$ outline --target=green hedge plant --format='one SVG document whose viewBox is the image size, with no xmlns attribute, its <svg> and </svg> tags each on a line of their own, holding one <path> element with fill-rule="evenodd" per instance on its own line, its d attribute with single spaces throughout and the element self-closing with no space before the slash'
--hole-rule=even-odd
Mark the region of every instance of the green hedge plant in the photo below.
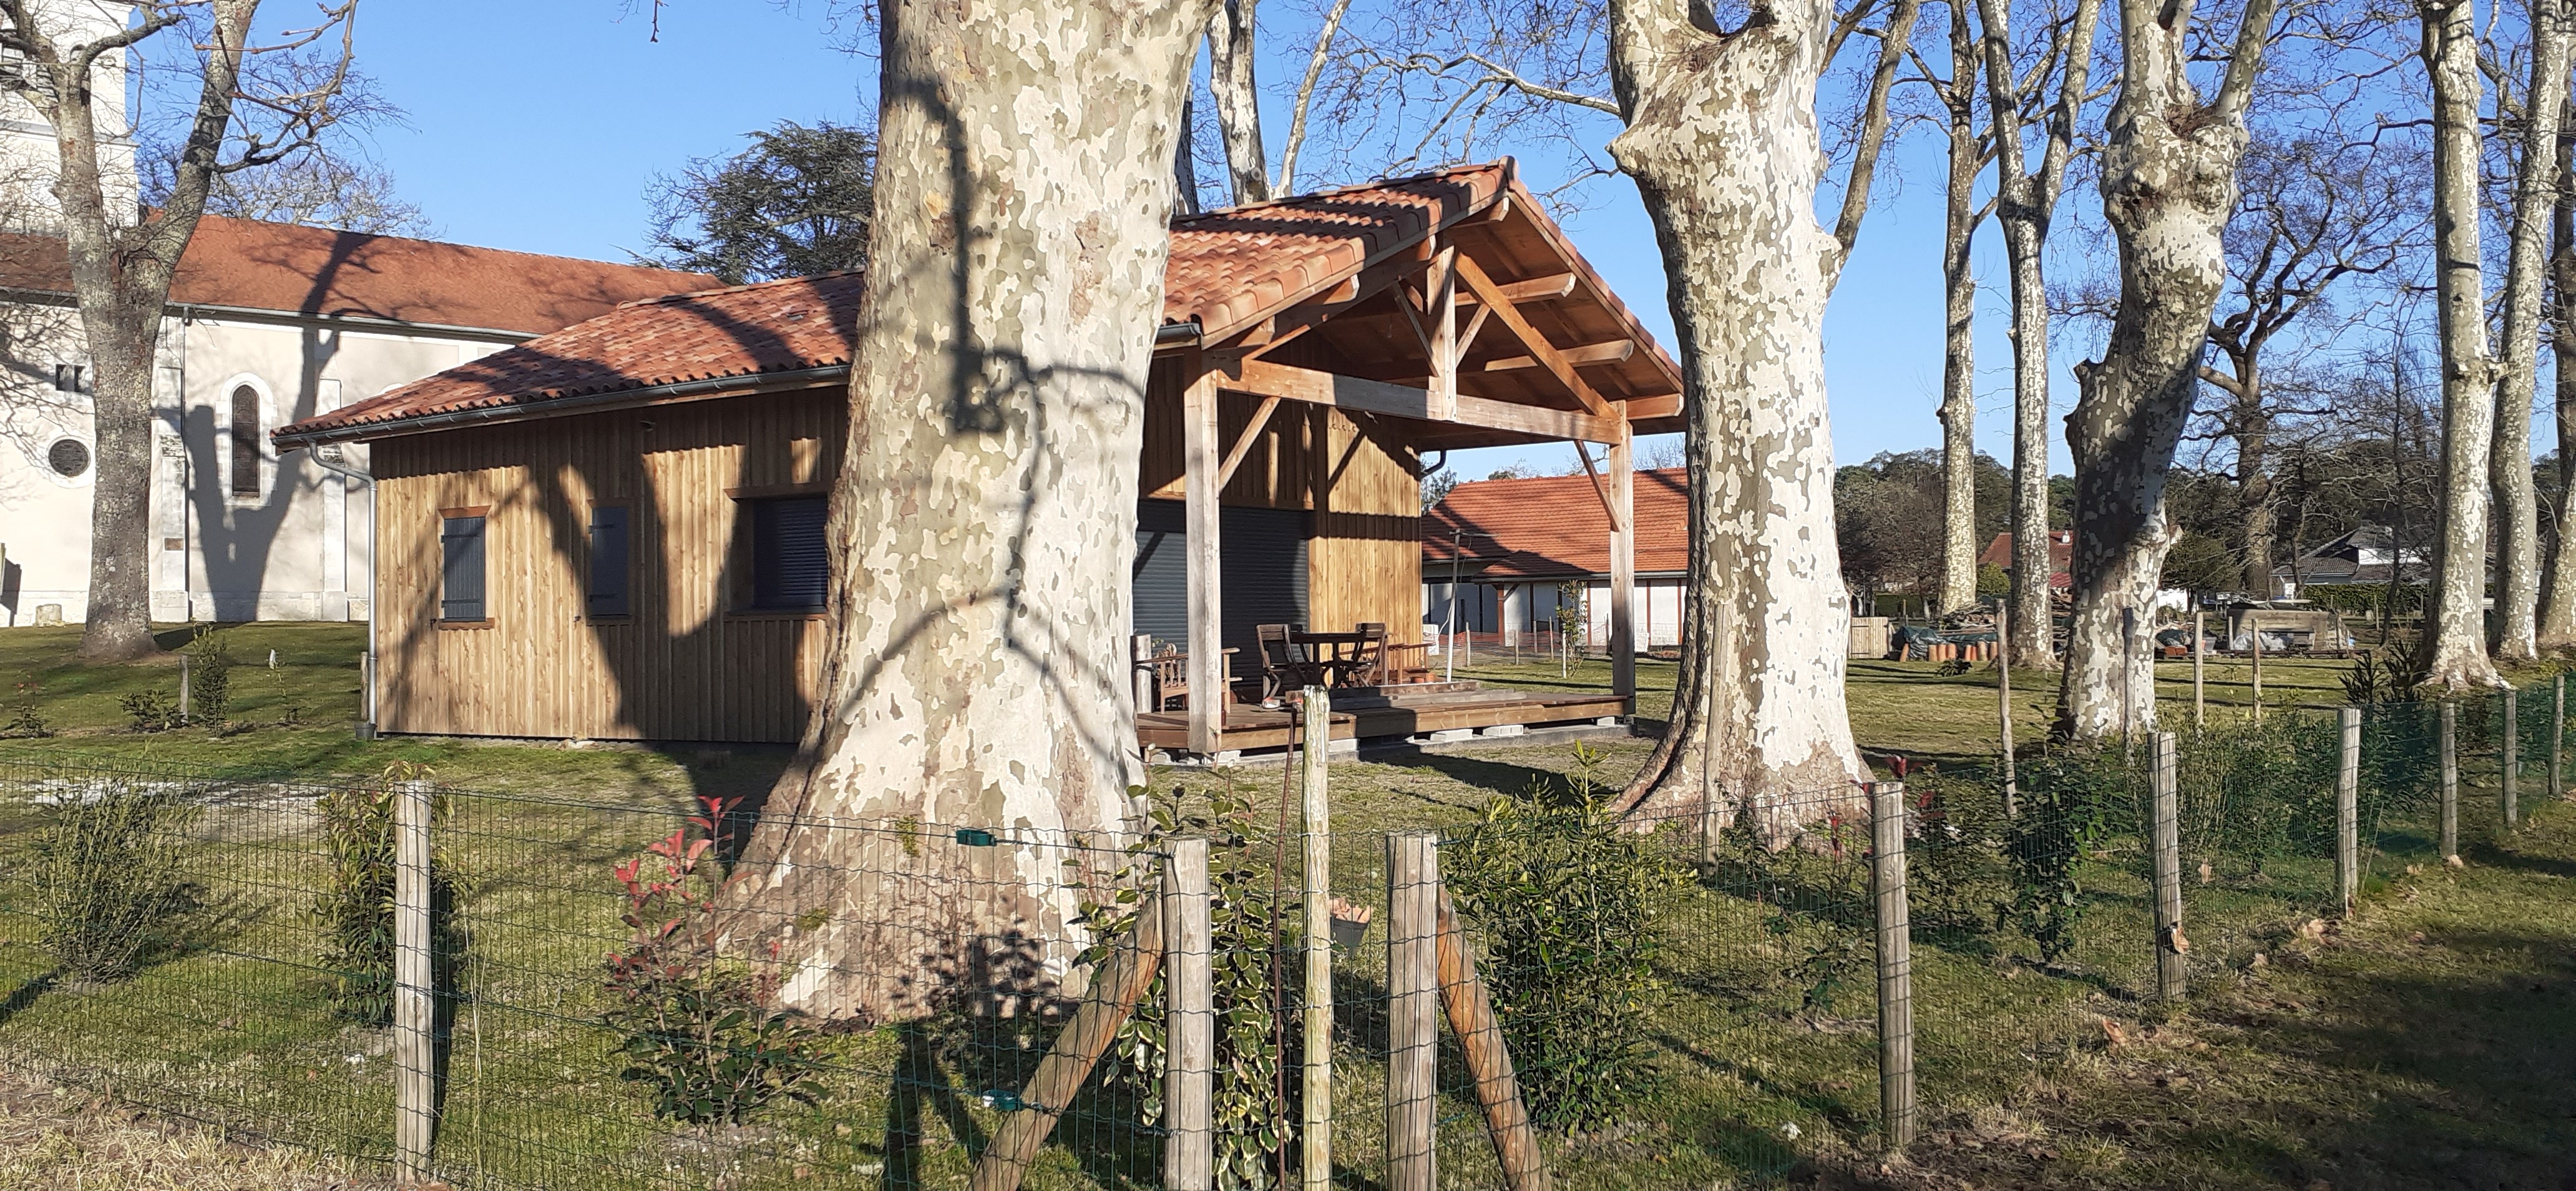
<svg viewBox="0 0 2576 1191">
<path fill-rule="evenodd" d="M 182 941 L 187 922 L 202 903 L 203 888 L 186 875 L 185 861 L 199 809 L 182 791 L 105 779 L 68 794 L 36 839 L 30 877 L 41 916 L 40 940 L 65 975 L 78 982 L 103 983 L 123 979 Z"/>
</svg>

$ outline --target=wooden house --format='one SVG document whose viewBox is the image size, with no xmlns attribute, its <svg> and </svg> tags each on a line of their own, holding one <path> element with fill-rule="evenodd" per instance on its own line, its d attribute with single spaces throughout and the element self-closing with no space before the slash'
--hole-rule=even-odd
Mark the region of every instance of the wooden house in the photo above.
<svg viewBox="0 0 2576 1191">
<path fill-rule="evenodd" d="M 276 432 L 281 450 L 368 442 L 377 492 L 380 656 L 371 717 L 384 732 L 552 738 L 795 741 L 817 693 L 829 567 L 820 527 L 843 447 L 849 358 L 862 285 L 857 275 L 834 275 L 646 300 Z M 1598 496 L 1623 525 L 1631 434 L 1678 427 L 1679 372 L 1501 162 L 1176 219 L 1141 453 L 1132 629 L 1186 649 L 1190 689 L 1212 693 L 1250 675 L 1257 623 L 1386 624 L 1401 641 L 1418 631 L 1421 595 L 1420 482 L 1426 455 L 1472 446 L 1577 438 L 1609 448 Z M 1212 754 L 1234 749 L 1278 715 L 1196 696 L 1185 713 L 1143 716 L 1145 743 Z"/>
</svg>

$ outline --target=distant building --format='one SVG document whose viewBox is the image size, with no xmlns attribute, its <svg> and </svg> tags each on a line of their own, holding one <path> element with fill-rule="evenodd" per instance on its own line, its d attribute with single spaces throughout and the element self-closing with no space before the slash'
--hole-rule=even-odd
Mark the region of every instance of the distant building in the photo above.
<svg viewBox="0 0 2576 1191">
<path fill-rule="evenodd" d="M 2393 532 L 2386 526 L 2365 525 L 2299 555 L 2296 561 L 2273 568 L 2271 598 L 2298 598 L 2303 588 L 2321 585 L 2387 585 L 2393 578 L 2402 585 L 2415 586 L 2427 582 L 2431 570 L 2429 550 L 2420 546 L 2400 548 Z"/>
<path fill-rule="evenodd" d="M 1461 482 L 1425 515 L 1423 526 L 1424 621 L 1516 643 L 1524 633 L 1554 631 L 1565 584 L 1576 584 L 1577 623 L 1589 627 L 1587 641 L 1598 647 L 1609 641 L 1610 520 L 1590 477 L 1577 475 Z M 1673 468 L 1638 471 L 1634 482 L 1635 566 L 1632 601 L 1635 641 L 1640 649 L 1671 647 L 1679 643 L 1688 558 L 1686 470 Z"/>
<path fill-rule="evenodd" d="M 2071 588 L 2071 563 L 2073 530 L 2051 530 L 2049 556 L 2052 570 L 2048 580 L 2051 590 L 2064 591 Z M 2009 533 L 1998 533 L 1978 557 L 1980 565 L 1993 565 L 2010 572 L 2013 568 L 2013 536 Z"/>
</svg>

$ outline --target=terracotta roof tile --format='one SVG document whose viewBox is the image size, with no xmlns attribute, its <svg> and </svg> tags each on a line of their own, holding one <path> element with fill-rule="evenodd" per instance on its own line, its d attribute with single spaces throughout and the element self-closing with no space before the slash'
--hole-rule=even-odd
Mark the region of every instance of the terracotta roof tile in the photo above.
<svg viewBox="0 0 2576 1191">
<path fill-rule="evenodd" d="M 1166 277 L 1165 322 L 1199 321 L 1204 335 L 1218 338 L 1297 301 L 1318 287 L 1490 205 L 1509 188 L 1512 167 L 1496 162 L 1220 210 L 1174 221 Z"/>
<path fill-rule="evenodd" d="M 2051 588 L 2071 589 L 2070 572 L 2073 530 L 2051 530 L 2050 534 Z M 1998 533 L 1979 556 L 1979 565 L 1995 565 L 2009 570 L 2012 565 L 2013 536 L 2009 533 Z"/>
<path fill-rule="evenodd" d="M 1462 482 L 1424 517 L 1425 576 L 1437 581 L 1451 560 L 1453 529 L 1468 534 L 1455 548 L 1464 567 L 1489 578 L 1546 579 L 1608 574 L 1610 521 L 1588 475 L 1560 476 Z M 1683 573 L 1688 565 L 1686 470 L 1675 468 L 1637 471 L 1633 497 L 1637 531 L 1633 562 L 1638 573 Z"/>
<path fill-rule="evenodd" d="M 624 302 L 709 287 L 716 280 L 703 274 L 208 215 L 201 221 L 173 279 L 171 301 L 178 305 L 224 306 L 292 314 L 370 318 L 538 335 L 604 314 Z M 26 234 L 0 234 L 0 287 L 46 293 L 70 293 L 65 244 L 59 237 Z"/>
</svg>

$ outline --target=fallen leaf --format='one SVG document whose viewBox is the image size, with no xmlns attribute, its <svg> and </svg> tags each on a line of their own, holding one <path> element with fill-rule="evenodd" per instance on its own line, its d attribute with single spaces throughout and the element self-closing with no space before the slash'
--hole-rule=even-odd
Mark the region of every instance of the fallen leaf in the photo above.
<svg viewBox="0 0 2576 1191">
<path fill-rule="evenodd" d="M 2424 932 L 2418 931 L 2410 934 L 2408 940 L 2409 944 L 2421 945 L 2425 943 L 2427 938 Z"/>
<path fill-rule="evenodd" d="M 2456 869 L 2462 869 L 2466 868 L 2464 859 L 2459 854 L 2453 854 L 2445 858 L 2446 865 Z"/>
<path fill-rule="evenodd" d="M 2100 1019 L 2109 1048 L 2116 1049 L 2126 1046 L 2129 1040 L 2126 1033 L 2118 1023 L 2108 1018 Z"/>
<path fill-rule="evenodd" d="M 2268 956 L 2261 952 L 2257 952 L 2252 955 L 2249 965 L 2250 968 L 2258 969 L 2267 967 L 2269 963 Z"/>
<path fill-rule="evenodd" d="M 2198 867 L 2198 875 L 2201 883 L 2206 884 L 2211 883 L 2213 879 L 2213 869 L 2210 863 L 2204 861 Z"/>
</svg>

